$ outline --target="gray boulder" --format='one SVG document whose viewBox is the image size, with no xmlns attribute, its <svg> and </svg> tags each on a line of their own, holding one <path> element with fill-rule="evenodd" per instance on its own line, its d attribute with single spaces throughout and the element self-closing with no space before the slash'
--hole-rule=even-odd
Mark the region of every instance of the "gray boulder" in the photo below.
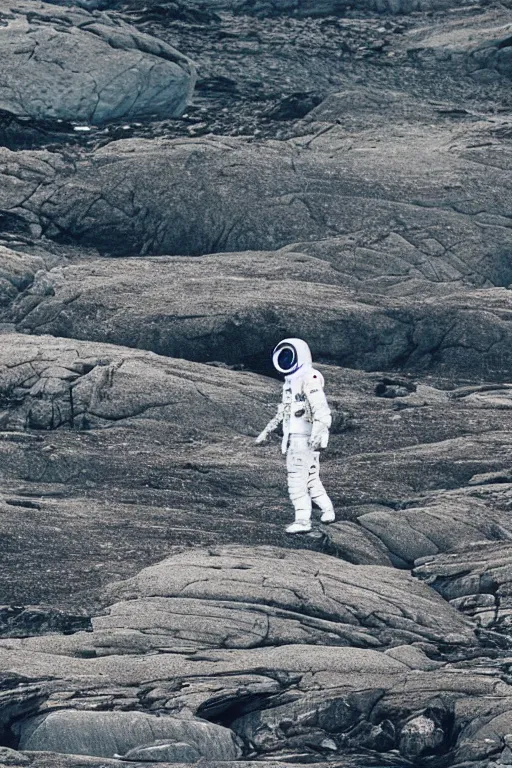
<svg viewBox="0 0 512 768">
<path fill-rule="evenodd" d="M 411 567 L 416 559 L 431 554 L 436 554 L 471 544 L 476 541 L 499 539 L 512 540 L 512 527 L 506 527 L 506 517 L 499 513 L 493 513 L 483 501 L 452 492 L 435 496 L 421 506 L 408 506 L 404 509 L 394 510 L 384 507 L 372 509 L 370 506 L 366 513 L 363 506 L 358 509 L 357 524 L 361 528 L 360 535 L 370 534 L 370 541 L 378 539 L 384 546 L 393 564 L 403 567 Z M 329 527 L 326 535 L 332 540 L 335 547 L 347 523 L 342 522 Z M 352 540 L 347 537 L 346 547 L 348 551 Z"/>
<path fill-rule="evenodd" d="M 201 756 L 219 760 L 233 760 L 240 756 L 241 752 L 234 734 L 229 729 L 192 718 L 182 719 L 167 717 L 158 717 L 139 712 L 93 712 L 69 710 L 61 710 L 22 723 L 19 728 L 19 745 L 21 749 L 110 757 L 125 754 L 133 749 L 159 741 L 171 739 L 176 742 L 185 742 Z"/>
<path fill-rule="evenodd" d="M 109 590 L 109 597 L 131 599 L 117 609 L 123 615 L 122 622 L 133 620 L 140 611 L 136 604 L 130 605 L 132 599 L 163 597 L 171 600 L 167 609 L 172 615 L 175 604 L 178 614 L 190 613 L 180 602 L 183 598 L 198 600 L 200 605 L 213 599 L 213 617 L 218 609 L 218 602 L 223 601 L 235 608 L 239 604 L 263 620 L 264 639 L 254 644 L 280 644 L 287 633 L 281 621 L 278 631 L 273 626 L 275 619 L 291 619 L 290 633 L 296 620 L 307 626 L 313 618 L 329 622 L 325 625 L 317 624 L 317 630 L 331 631 L 331 639 L 320 633 L 316 642 L 373 647 L 423 639 L 435 642 L 457 635 L 457 643 L 471 642 L 472 634 L 470 628 L 454 620 L 454 612 L 445 613 L 445 605 L 441 600 L 430 606 L 428 593 L 415 590 L 417 585 L 405 572 L 373 566 L 355 566 L 320 554 L 287 552 L 276 548 L 230 548 L 178 555 L 142 571 L 134 578 Z M 403 589 L 410 596 L 410 589 L 415 591 L 414 610 L 396 607 Z M 214 645 L 236 644 L 234 626 L 231 630 L 224 621 L 224 633 L 228 638 L 213 640 Z M 300 636 L 291 634 L 286 641 L 296 643 Z M 205 616 L 203 631 L 209 631 L 209 620 Z M 375 581 L 379 583 L 380 593 L 373 595 Z M 269 611 L 263 606 L 274 606 L 277 611 Z M 189 639 L 198 632 L 191 627 Z M 309 640 L 304 636 L 306 642 L 315 642 L 313 633 Z M 375 625 L 373 618 L 378 614 L 380 618 Z M 160 609 L 166 605 L 160 600 Z"/>
<path fill-rule="evenodd" d="M 330 525 L 324 532 L 326 549 L 336 555 L 350 562 L 359 564 L 392 566 L 396 560 L 382 541 L 376 536 L 353 521 L 347 520 L 339 520 Z"/>
<path fill-rule="evenodd" d="M 133 579 L 115 585 L 106 591 L 105 600 L 117 599 L 107 614 L 93 619 L 94 633 L 80 632 L 68 637 L 33 638 L 21 642 L 22 648 L 78 656 L 93 652 L 95 656 L 123 655 L 161 651 L 183 652 L 208 648 L 256 648 L 295 645 L 350 646 L 360 648 L 386 648 L 413 642 L 472 645 L 474 638 L 471 626 L 443 601 L 404 572 L 392 568 L 353 565 L 318 553 L 288 551 L 273 547 L 229 547 L 178 554 L 142 571 Z"/>
<path fill-rule="evenodd" d="M 410 720 L 403 728 L 400 734 L 399 748 L 402 755 L 407 758 L 414 760 L 420 757 L 437 751 L 445 739 L 445 735 L 442 729 L 440 729 L 433 719 L 424 715 L 420 715 Z"/>
<path fill-rule="evenodd" d="M 93 15 L 84 10 L 73 9 L 65 10 L 41 2 L 33 3 L 23 0 L 14 7 L 9 5 L 3 15 L 4 24 L 0 30 L 0 52 L 3 68 L 2 84 L 0 88 L 0 108 L 15 115 L 37 119 L 49 118 L 97 124 L 120 118 L 173 117 L 183 112 L 194 86 L 195 70 L 190 60 L 167 44 L 151 37 L 120 21 L 115 21 L 106 15 Z"/>
<path fill-rule="evenodd" d="M 6 309 L 18 295 L 24 292 L 33 282 L 38 271 L 45 271 L 46 265 L 42 258 L 24 253 L 19 254 L 11 249 L 4 246 L 0 246 L 0 320 L 5 318 L 10 319 L 9 315 L 4 315 Z"/>
</svg>

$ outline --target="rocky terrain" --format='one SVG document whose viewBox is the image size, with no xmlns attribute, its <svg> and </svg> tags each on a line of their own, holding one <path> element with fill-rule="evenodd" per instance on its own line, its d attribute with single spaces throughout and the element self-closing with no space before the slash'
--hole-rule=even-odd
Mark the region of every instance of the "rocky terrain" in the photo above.
<svg viewBox="0 0 512 768">
<path fill-rule="evenodd" d="M 347 768 L 501 768 L 512 763 L 512 101 L 512 5 L 509 0 L 213 0 L 19 0 L 0 0 L 0 596 L 0 765 L 57 768 L 199 765 L 224 768 L 309 764 Z M 260 447 L 253 440 L 274 413 L 281 388 L 269 365 L 272 347 L 285 336 L 305 337 L 324 376 L 334 421 L 321 472 L 337 511 L 336 523 L 293 538 L 283 532 L 291 514 L 278 438 Z"/>
</svg>

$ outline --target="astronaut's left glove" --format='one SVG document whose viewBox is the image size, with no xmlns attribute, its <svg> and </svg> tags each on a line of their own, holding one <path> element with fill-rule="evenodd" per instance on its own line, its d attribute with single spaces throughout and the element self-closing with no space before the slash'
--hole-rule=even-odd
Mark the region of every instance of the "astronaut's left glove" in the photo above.
<svg viewBox="0 0 512 768">
<path fill-rule="evenodd" d="M 329 428 L 323 423 L 318 421 L 314 421 L 311 434 L 309 441 L 309 445 L 311 449 L 316 451 L 327 447 L 329 438 Z"/>
<path fill-rule="evenodd" d="M 266 427 L 255 439 L 255 444 L 260 444 L 267 441 L 270 435 L 270 433 Z"/>
</svg>

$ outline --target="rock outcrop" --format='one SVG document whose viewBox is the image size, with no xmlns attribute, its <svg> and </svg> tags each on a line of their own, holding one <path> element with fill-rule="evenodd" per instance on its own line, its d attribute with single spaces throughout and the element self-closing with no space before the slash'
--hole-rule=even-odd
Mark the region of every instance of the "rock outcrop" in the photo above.
<svg viewBox="0 0 512 768">
<path fill-rule="evenodd" d="M 94 620 L 92 633 L 0 641 L 0 665 L 10 677 L 23 673 L 26 690 L 7 687 L 3 696 L 8 702 L 24 696 L 33 716 L 15 727 L 22 748 L 110 756 L 169 738 L 186 743 L 203 753 L 233 759 L 238 749 L 235 732 L 246 750 L 270 755 L 299 750 L 321 757 L 328 738 L 331 751 L 362 748 L 384 752 L 395 749 L 407 760 L 430 754 L 448 746 L 479 759 L 492 751 L 478 723 L 480 695 L 494 695 L 495 733 L 502 732 L 512 707 L 509 686 L 488 674 L 475 674 L 433 658 L 443 650 L 465 647 L 471 654 L 477 642 L 470 624 L 452 606 L 407 575 L 392 568 L 353 566 L 325 556 L 296 554 L 274 548 L 248 549 L 232 547 L 177 555 L 108 590 L 110 595 L 131 598 L 127 602 L 114 604 L 107 615 Z M 30 689 L 31 681 L 38 683 L 39 702 Z M 223 727 L 202 723 L 197 717 L 222 723 Z M 175 720 L 187 711 L 187 720 Z M 411 608 L 411 589 L 416 593 Z"/>
<path fill-rule="evenodd" d="M 455 634 L 459 643 L 471 643 L 472 632 L 468 625 L 459 622 L 441 599 L 430 603 L 433 594 L 418 588 L 418 582 L 396 569 L 352 565 L 315 553 L 282 552 L 272 548 L 255 550 L 233 547 L 205 553 L 179 555 L 141 572 L 137 577 L 109 591 L 109 596 L 124 600 L 114 606 L 110 617 L 98 620 L 97 628 L 105 631 L 105 637 L 120 622 L 125 629 L 137 630 L 140 619 L 146 612 L 144 606 L 160 615 L 167 625 L 165 647 L 170 649 L 173 634 L 178 647 L 259 647 L 301 643 L 376 648 L 421 641 L 448 642 Z M 414 609 L 406 606 L 412 592 Z"/>
<path fill-rule="evenodd" d="M 360 562 L 384 564 L 392 563 L 396 566 L 410 568 L 417 559 L 446 552 L 477 541 L 500 539 L 508 540 L 512 539 L 512 528 L 508 526 L 506 516 L 498 511 L 492 511 L 483 501 L 456 491 L 431 496 L 423 506 L 408 506 L 404 509 L 394 509 L 381 505 L 362 505 L 356 509 L 356 522 L 344 521 L 334 523 L 326 530 L 326 536 L 335 553 L 354 562 Z"/>
<path fill-rule="evenodd" d="M 3 573 L 2 592 L 18 605 L 28 583 L 33 594 L 68 594 L 66 584 L 95 586 L 109 578 L 121 578 L 165 555 L 173 543 L 208 544 L 215 541 L 287 545 L 283 530 L 290 513 L 277 440 L 268 447 L 254 447 L 253 438 L 274 413 L 280 390 L 278 382 L 244 371 L 161 357 L 148 352 L 85 341 L 3 333 L 0 348 L 0 449 L 3 483 L 1 523 L 9 566 Z M 499 385 L 464 387 L 450 391 L 418 383 L 411 378 L 389 378 L 322 365 L 335 418 L 330 447 L 323 460 L 323 477 L 339 511 L 339 521 L 322 533 L 320 540 L 302 539 L 300 544 L 341 556 L 353 563 L 410 567 L 416 557 L 444 552 L 463 542 L 507 540 L 510 535 L 508 483 L 510 479 L 510 388 Z M 43 562 L 47 576 L 43 585 L 36 574 Z M 65 555 L 73 541 L 72 556 Z"/>
<path fill-rule="evenodd" d="M 308 248 L 303 245 L 275 252 L 249 252 L 192 258 L 104 259 L 71 266 L 58 266 L 34 273 L 34 257 L 17 254 L 4 255 L 4 300 L 3 319 L 19 331 L 64 336 L 142 348 L 171 357 L 182 357 L 200 362 L 221 361 L 231 365 L 240 363 L 253 370 L 269 372 L 269 350 L 280 338 L 288 336 L 300 325 L 316 356 L 331 363 L 376 370 L 402 368 L 419 371 L 428 369 L 447 374 L 480 372 L 489 379 L 503 380 L 508 368 L 512 346 L 507 318 L 510 304 L 509 290 L 498 288 L 470 290 L 462 277 L 458 291 L 443 295 L 451 283 L 428 282 L 429 295 L 424 298 L 385 298 L 360 277 L 354 280 L 358 288 L 349 287 L 343 266 L 307 253 Z M 189 311 L 188 291 L 196 296 L 194 311 Z M 407 291 L 410 281 L 406 272 L 403 279 Z M 398 280 L 392 292 L 400 290 Z"/>
<path fill-rule="evenodd" d="M 50 430 L 66 427 L 88 429 L 150 414 L 163 419 L 174 429 L 176 436 L 201 427 L 207 431 L 220 424 L 235 431 L 247 432 L 247 410 L 251 411 L 256 423 L 264 418 L 266 393 L 259 378 L 247 373 L 238 375 L 240 390 L 240 411 L 236 408 L 231 385 L 237 379 L 237 374 L 218 367 L 206 369 L 184 360 L 169 360 L 149 353 L 124 349 L 111 345 L 83 343 L 56 338 L 3 334 L 0 352 L 0 395 L 3 406 L 3 427 L 12 430 L 28 428 L 35 430 Z M 186 410 L 189 420 L 183 417 Z"/>
<path fill-rule="evenodd" d="M 40 227 L 50 237 L 66 236 L 117 255 L 156 254 L 198 255 L 217 252 L 277 248 L 303 239 L 310 241 L 343 235 L 366 229 L 368 233 L 382 230 L 391 218 L 404 221 L 395 231 L 399 235 L 412 225 L 431 226 L 423 250 L 434 259 L 443 254 L 449 242 L 436 245 L 437 233 L 451 222 L 458 229 L 466 222 L 485 226 L 487 263 L 498 266 L 508 234 L 502 230 L 509 217 L 507 196 L 511 184 L 506 170 L 510 161 L 508 147 L 492 142 L 486 147 L 468 148 L 466 142 L 477 143 L 490 136 L 487 129 L 463 132 L 459 137 L 439 128 L 427 132 L 419 128 L 397 157 L 392 125 L 376 144 L 375 136 L 362 134 L 355 142 L 336 131 L 288 143 L 256 145 L 242 140 L 211 138 L 170 142 L 129 140 L 111 143 L 84 158 L 76 167 L 58 155 L 39 152 L 0 152 L 0 171 L 3 185 L 1 207 Z"/>
<path fill-rule="evenodd" d="M 321 0 L 315 3 L 311 0 L 212 0 L 208 5 L 217 11 L 229 11 L 242 14 L 269 15 L 314 16 L 326 16 L 341 15 L 353 9 L 353 3 L 348 0 Z M 359 7 L 364 11 L 371 11 L 384 14 L 408 14 L 414 12 L 429 12 L 462 7 L 472 4 L 467 0 L 457 3 L 453 0 L 362 0 Z M 178 5 L 193 11 L 201 7 L 201 3 L 191 0 L 186 0 Z M 79 0 L 78 5 L 82 4 L 88 7 L 96 7 L 103 0 Z M 116 0 L 104 0 L 103 5 L 116 6 Z M 65 5 L 72 0 L 65 0 Z"/>
<path fill-rule="evenodd" d="M 465 70 L 475 82 L 490 85 L 512 76 L 510 45 L 510 12 L 504 4 L 502 14 L 499 9 L 491 9 L 483 18 L 462 20 L 455 18 L 440 29 L 436 28 L 414 32 L 410 37 L 411 47 L 411 55 L 418 55 L 428 67 L 433 65 L 432 59 L 443 60 L 453 67 Z"/>
<path fill-rule="evenodd" d="M 424 580 L 447 600 L 465 614 L 472 617 L 479 626 L 509 635 L 512 618 L 512 593 L 511 544 L 475 543 L 472 547 L 459 548 L 453 553 L 440 555 L 434 558 L 424 557 L 417 560 L 414 572 L 420 579 Z"/>
<path fill-rule="evenodd" d="M 116 119 L 138 119 L 150 117 L 175 117 L 183 113 L 193 90 L 195 79 L 194 65 L 188 58 L 170 46 L 138 31 L 129 25 L 104 15 L 93 15 L 84 10 L 62 10 L 45 3 L 18 2 L 15 7 L 5 1 L 2 5 L 2 25 L 0 29 L 0 53 L 3 68 L 2 83 L 0 90 L 0 109 L 17 116 L 43 120 L 49 118 L 88 124 L 99 124 Z"/>
</svg>

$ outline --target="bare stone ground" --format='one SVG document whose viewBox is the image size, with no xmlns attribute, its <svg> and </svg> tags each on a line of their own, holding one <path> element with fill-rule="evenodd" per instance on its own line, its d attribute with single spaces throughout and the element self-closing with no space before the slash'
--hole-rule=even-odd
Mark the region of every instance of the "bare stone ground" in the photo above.
<svg viewBox="0 0 512 768">
<path fill-rule="evenodd" d="M 6 75 L 0 95 L 0 691 L 0 765 L 69 768 L 133 765 L 284 765 L 494 768 L 512 762 L 511 621 L 512 391 L 510 381 L 511 190 L 510 99 L 512 12 L 509 2 L 455 3 L 443 0 L 344 2 L 151 2 L 140 4 L 85 1 L 0 6 L 0 43 Z M 271 347 L 287 334 L 306 337 L 324 375 L 335 422 L 321 470 L 337 511 L 337 522 L 292 540 L 283 531 L 291 516 L 278 440 L 259 448 L 253 440 L 274 411 L 280 388 L 268 364 Z M 103 58 L 111 62 L 111 78 L 104 83 Z M 13 86 L 13 71 L 23 84 L 23 99 Z M 186 102 L 198 67 L 193 99 Z"/>
</svg>

